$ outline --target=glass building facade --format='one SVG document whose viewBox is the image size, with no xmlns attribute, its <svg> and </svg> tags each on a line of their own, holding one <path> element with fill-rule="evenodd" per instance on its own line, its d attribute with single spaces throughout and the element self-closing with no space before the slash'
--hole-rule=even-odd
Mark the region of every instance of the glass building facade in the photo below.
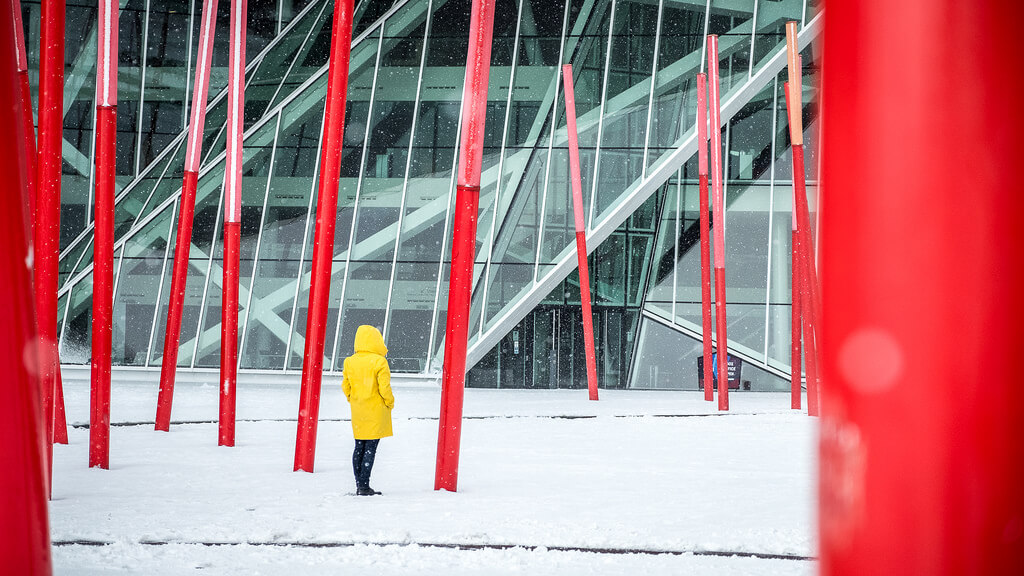
<svg viewBox="0 0 1024 576">
<path fill-rule="evenodd" d="M 719 34 L 726 194 L 726 262 L 730 351 L 742 356 L 752 389 L 788 389 L 790 330 L 790 254 L 791 170 L 784 98 L 784 22 L 800 21 L 804 72 L 804 108 L 812 211 L 817 181 L 816 45 L 820 23 L 817 2 L 809 0 L 497 0 L 471 318 L 469 385 L 484 387 L 583 387 L 585 379 L 566 131 L 560 64 L 573 64 L 600 382 L 603 387 L 695 388 L 701 321 L 694 76 L 705 66 L 704 34 Z M 425 375 L 438 374 L 442 361 L 460 113 L 470 9 L 469 0 L 358 0 L 356 4 L 324 368 L 337 373 L 360 324 L 375 324 L 385 333 L 393 372 Z M 301 371 L 310 275 L 317 177 L 333 4 L 330 0 L 250 0 L 247 52 L 239 332 L 241 373 Z M 202 1 L 198 0 L 121 0 L 113 358 L 115 366 L 160 366 L 185 150 L 186 125 Z M 95 6 L 69 0 L 58 331 L 62 364 L 88 364 L 90 354 Z M 217 368 L 219 362 L 222 236 L 221 188 L 224 170 L 228 2 L 221 1 L 178 362 L 181 369 Z M 38 68 L 38 3 L 23 2 L 32 77 Z"/>
</svg>

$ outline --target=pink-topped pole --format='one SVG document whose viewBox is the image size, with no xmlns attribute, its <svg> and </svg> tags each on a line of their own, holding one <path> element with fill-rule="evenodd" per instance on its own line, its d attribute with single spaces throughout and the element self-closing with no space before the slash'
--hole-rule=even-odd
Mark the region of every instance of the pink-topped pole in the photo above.
<svg viewBox="0 0 1024 576">
<path fill-rule="evenodd" d="M 323 140 L 321 152 L 311 281 L 300 397 L 294 465 L 294 471 L 313 472 L 314 468 L 326 326 L 334 246 L 338 191 L 343 143 L 352 30 L 353 0 L 337 0 L 334 10 Z"/>
<path fill-rule="evenodd" d="M 722 411 L 729 410 L 728 369 L 728 351 L 726 307 L 725 262 L 725 205 L 723 177 L 719 84 L 718 35 L 708 35 L 707 40 L 707 49 L 709 84 L 709 100 L 710 118 L 712 206 L 714 213 L 714 227 L 713 231 L 714 253 L 715 310 L 717 328 L 718 408 Z"/>
<path fill-rule="evenodd" d="M 802 69 L 797 40 L 797 22 L 791 21 L 786 23 L 788 76 L 789 80 L 784 87 L 786 96 L 793 165 L 794 205 L 797 221 L 797 232 L 800 238 L 799 244 L 802 254 L 802 268 L 803 303 L 801 311 L 804 318 L 803 329 L 804 351 L 807 361 L 807 395 L 808 415 L 819 416 L 819 397 L 817 363 L 818 358 L 817 333 L 820 319 L 814 244 L 811 229 L 805 182 L 802 109 Z"/>
<path fill-rule="evenodd" d="M 1020 223 L 1024 205 L 1019 172 L 1024 150 L 1024 113 L 1015 81 L 1007 77 L 1024 69 L 1024 54 L 1019 47 L 1024 4 L 1007 0 L 967 3 L 957 0 L 831 2 L 824 14 L 824 143 L 821 235 L 823 388 L 820 430 L 819 516 L 820 570 L 824 576 L 877 574 L 978 575 L 1024 575 L 1024 435 L 1021 422 L 1024 395 L 1018 360 L 1024 339 L 1024 245 Z"/>
<path fill-rule="evenodd" d="M 155 427 L 158 431 L 168 431 L 170 423 L 184 300 L 186 289 L 198 174 L 202 149 L 202 138 L 204 129 L 218 0 L 204 0 L 201 29 L 192 99 L 192 106 L 176 240 L 164 346 Z"/>
<path fill-rule="evenodd" d="M 590 287 L 583 202 L 574 89 L 571 63 L 562 66 L 566 111 L 571 183 L 572 191 L 581 299 L 589 399 L 594 401 L 598 400 L 598 387 Z"/>
<path fill-rule="evenodd" d="M 712 359 L 712 330 L 710 232 L 709 204 L 708 191 L 709 184 L 708 151 L 707 75 L 699 72 L 696 79 L 697 99 L 698 171 L 699 183 L 700 243 L 702 302 L 702 329 L 703 375 L 704 397 L 706 401 L 714 401 Z"/>
<path fill-rule="evenodd" d="M 36 185 L 36 208 L 33 234 L 33 266 L 39 346 L 42 395 L 47 446 L 48 480 L 52 475 L 52 442 L 66 436 L 66 428 L 59 425 L 64 419 L 63 393 L 60 387 L 57 345 L 57 298 L 63 129 L 63 106 L 65 31 L 65 0 L 42 0 L 40 18 L 40 45 L 38 119 L 38 147 Z"/>
<path fill-rule="evenodd" d="M 89 466 L 109 469 L 110 401 L 113 287 L 115 171 L 118 44 L 118 0 L 99 0 L 96 102 L 96 167 L 93 286 L 92 301 L 92 350 Z"/>
<path fill-rule="evenodd" d="M 224 198 L 224 247 L 222 267 L 222 320 L 221 341 L 218 446 L 234 446 L 237 369 L 239 267 L 240 253 L 240 228 L 242 181 L 245 47 L 246 43 L 247 0 L 232 0 L 231 4 L 226 160 L 223 188 Z"/>
<path fill-rule="evenodd" d="M 462 125 L 450 274 L 445 346 L 442 380 L 442 392 L 435 477 L 435 490 L 457 491 L 458 469 L 472 282 L 486 113 L 494 14 L 494 0 L 473 0 L 462 110 Z"/>
<path fill-rule="evenodd" d="M 23 225 L 31 173 L 29 156 L 33 153 L 25 144 L 27 140 L 21 132 L 27 127 L 21 121 L 22 99 L 15 62 L 12 30 L 6 23 L 12 20 L 12 3 L 2 2 L 0 8 L 0 65 L 0 123 L 11 128 L 11 137 L 0 139 L 0 172 L 4 175 L 5 193 L 0 195 L 0 242 L 4 247 L 0 254 L 0 360 L 5 373 L 0 382 L 0 491 L 2 517 L 0 524 L 0 555 L 5 573 L 33 576 L 48 576 L 52 571 L 47 505 L 46 452 L 38 369 L 33 358 L 23 353 L 36 345 L 36 322 L 33 309 L 32 275 L 25 263 L 31 259 L 28 233 Z"/>
</svg>

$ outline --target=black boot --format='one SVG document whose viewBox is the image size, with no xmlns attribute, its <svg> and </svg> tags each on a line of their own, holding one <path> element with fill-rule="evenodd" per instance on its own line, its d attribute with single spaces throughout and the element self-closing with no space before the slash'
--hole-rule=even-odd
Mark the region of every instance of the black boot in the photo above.
<svg viewBox="0 0 1024 576">
<path fill-rule="evenodd" d="M 381 492 L 377 491 L 368 486 L 361 486 L 357 488 L 357 495 L 366 496 L 381 495 Z"/>
</svg>

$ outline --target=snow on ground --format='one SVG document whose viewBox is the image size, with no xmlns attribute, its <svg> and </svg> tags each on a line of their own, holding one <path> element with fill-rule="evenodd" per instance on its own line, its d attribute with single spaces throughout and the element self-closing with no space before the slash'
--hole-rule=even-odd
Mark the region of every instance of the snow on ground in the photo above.
<svg viewBox="0 0 1024 576">
<path fill-rule="evenodd" d="M 217 386 L 180 383 L 176 388 L 173 422 L 170 433 L 154 432 L 156 385 L 115 383 L 112 393 L 112 422 L 145 424 L 111 427 L 111 470 L 88 469 L 88 385 L 69 381 L 65 386 L 70 445 L 55 445 L 54 484 L 50 515 L 56 574 L 221 574 L 449 574 L 619 574 L 638 570 L 648 574 L 811 574 L 816 566 L 811 560 L 752 557 L 758 555 L 814 557 L 813 541 L 815 421 L 788 409 L 788 394 L 732 393 L 730 414 L 722 415 L 697 392 L 603 391 L 599 402 L 588 402 L 585 391 L 466 390 L 458 493 L 433 491 L 440 390 L 431 386 L 395 387 L 394 436 L 381 441 L 372 481 L 383 497 L 355 497 L 350 458 L 352 443 L 348 409 L 336 378 L 324 381 L 315 474 L 292 472 L 299 389 L 291 385 L 240 385 L 235 448 L 217 447 Z"/>
</svg>

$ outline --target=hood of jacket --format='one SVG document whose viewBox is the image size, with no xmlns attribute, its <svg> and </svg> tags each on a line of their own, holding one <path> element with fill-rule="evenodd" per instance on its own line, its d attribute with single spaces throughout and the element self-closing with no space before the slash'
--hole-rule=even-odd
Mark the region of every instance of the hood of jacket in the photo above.
<svg viewBox="0 0 1024 576">
<path fill-rule="evenodd" d="M 381 356 L 386 356 L 388 351 L 380 331 L 375 327 L 368 325 L 362 325 L 358 327 L 354 343 L 354 352 L 367 352 L 377 354 Z"/>
</svg>

